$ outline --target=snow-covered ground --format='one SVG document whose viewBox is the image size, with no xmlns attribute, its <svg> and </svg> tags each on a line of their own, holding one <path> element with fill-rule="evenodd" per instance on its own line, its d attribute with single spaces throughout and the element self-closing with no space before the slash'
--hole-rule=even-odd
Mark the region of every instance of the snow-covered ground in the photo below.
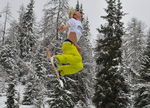
<svg viewBox="0 0 150 108">
<path fill-rule="evenodd" d="M 33 105 L 21 105 L 21 103 L 23 99 L 23 95 L 25 87 L 25 86 L 18 84 L 20 85 L 16 86 L 16 88 L 15 88 L 19 94 L 20 96 L 19 95 L 20 99 L 19 104 L 19 108 L 35 108 L 35 106 Z M 0 93 L 0 108 L 7 108 L 7 105 L 6 104 L 7 100 L 6 93 Z"/>
<path fill-rule="evenodd" d="M 23 96 L 25 95 L 23 95 L 25 91 L 25 86 L 20 84 L 17 86 L 16 85 L 16 89 L 19 93 L 20 97 L 19 106 L 19 108 L 35 108 L 35 106 L 33 105 L 23 105 L 21 104 L 23 99 Z"/>
<path fill-rule="evenodd" d="M 1 95 L 0 98 L 0 108 L 6 108 L 6 103 L 5 105 L 6 99 L 6 94 L 0 94 Z"/>
<path fill-rule="evenodd" d="M 35 108 L 35 106 L 31 105 L 22 105 L 18 108 Z"/>
<path fill-rule="evenodd" d="M 17 86 L 16 85 L 16 89 L 19 94 L 20 99 L 19 102 L 20 103 L 21 103 L 23 99 L 23 95 L 25 88 L 26 87 L 20 84 Z"/>
</svg>

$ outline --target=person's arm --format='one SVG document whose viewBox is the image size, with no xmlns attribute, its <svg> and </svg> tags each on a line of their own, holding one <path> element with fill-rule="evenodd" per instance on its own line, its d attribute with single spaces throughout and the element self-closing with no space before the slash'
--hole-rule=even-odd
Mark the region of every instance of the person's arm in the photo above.
<svg viewBox="0 0 150 108">
<path fill-rule="evenodd" d="M 60 26 L 59 30 L 60 28 L 60 32 L 61 30 L 62 32 L 71 27 L 71 25 L 69 24 L 65 25 Z"/>
<path fill-rule="evenodd" d="M 65 25 L 60 26 L 59 30 L 62 31 L 62 32 L 71 27 L 74 25 L 74 19 L 72 18 L 68 20 Z"/>
</svg>

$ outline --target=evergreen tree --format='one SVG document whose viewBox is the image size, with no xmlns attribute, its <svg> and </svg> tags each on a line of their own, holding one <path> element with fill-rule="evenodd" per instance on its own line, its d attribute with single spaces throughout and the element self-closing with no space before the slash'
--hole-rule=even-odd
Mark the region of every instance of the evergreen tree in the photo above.
<svg viewBox="0 0 150 108">
<path fill-rule="evenodd" d="M 23 19 L 24 15 L 26 12 L 24 5 L 21 5 L 18 13 L 19 13 L 19 20 L 18 18 L 19 22 L 20 27 L 23 22 Z"/>
<path fill-rule="evenodd" d="M 6 82 L 5 84 L 6 81 L 5 81 L 7 77 L 7 75 L 5 71 L 3 66 L 1 64 L 0 67 L 0 76 L 1 80 L 0 85 L 0 93 L 4 93 L 5 91 L 5 86 Z"/>
<path fill-rule="evenodd" d="M 32 105 L 33 103 L 33 98 L 34 100 L 33 94 L 34 96 L 33 92 L 34 94 L 33 86 L 35 85 L 32 85 L 31 80 L 33 81 L 35 79 L 33 78 L 29 80 L 31 81 L 29 82 L 28 82 L 26 86 L 27 86 L 25 90 L 24 97 L 22 103 L 24 105 Z"/>
<path fill-rule="evenodd" d="M 79 82 L 78 85 L 79 90 L 78 88 L 79 92 L 80 91 L 78 95 L 80 95 L 80 97 L 78 101 L 78 105 L 82 106 L 83 108 L 87 108 L 91 106 L 88 106 L 91 100 L 91 98 L 93 95 L 93 89 L 94 91 L 93 86 L 94 80 L 93 80 L 94 75 L 93 70 L 94 70 L 94 66 L 95 66 L 92 54 L 92 45 L 90 43 L 90 37 L 89 39 L 90 34 L 89 23 L 88 18 L 84 18 L 83 22 L 82 20 L 83 28 L 83 35 L 80 40 L 79 43 L 79 47 L 80 45 L 83 50 L 82 52 L 82 56 L 84 65 L 84 69 L 80 72 L 78 73 L 80 74 L 77 74 L 78 77 L 77 81 Z"/>
<path fill-rule="evenodd" d="M 14 22 L 10 23 L 10 27 L 8 29 L 7 37 L 5 43 L 7 44 L 11 44 L 16 50 L 18 53 L 18 43 L 17 39 L 18 33 L 18 23 L 16 21 L 12 21 Z"/>
<path fill-rule="evenodd" d="M 11 34 L 14 34 L 15 35 L 13 39 L 14 40 L 13 44 L 14 43 L 16 47 L 15 46 L 17 53 L 17 54 L 19 57 L 18 62 L 17 60 L 18 72 L 19 70 L 18 74 L 19 78 L 18 80 L 24 85 L 26 83 L 26 79 L 27 80 L 25 75 L 27 75 L 29 71 L 30 72 L 31 72 L 29 68 L 26 64 L 26 60 L 25 62 L 22 55 L 21 57 L 21 53 L 22 53 L 23 53 L 23 49 L 27 46 L 24 46 L 23 48 L 20 47 L 24 45 L 25 45 L 25 43 L 27 42 L 23 43 L 22 39 L 26 39 L 24 38 L 29 37 L 25 34 L 24 29 L 26 28 L 22 28 L 26 25 L 22 23 L 26 22 L 24 21 L 25 17 L 25 15 L 27 12 L 24 6 L 25 5 L 21 5 L 19 11 L 18 10 L 19 15 L 18 22 L 17 22 L 14 24 L 13 24 L 15 28 L 15 31 Z M 12 28 L 10 29 L 14 30 L 14 28 Z M 22 52 L 21 52 L 21 48 L 22 50 Z M 11 38 L 11 35 L 10 36 Z M 27 37 L 24 37 L 25 36 Z"/>
<path fill-rule="evenodd" d="M 15 87 L 14 89 L 15 85 L 10 83 L 8 86 L 9 86 L 7 90 L 7 108 L 16 108 L 15 105 L 15 99 L 14 101 L 15 97 Z"/>
<path fill-rule="evenodd" d="M 145 51 L 143 55 L 141 70 L 140 69 L 141 81 L 136 85 L 141 85 L 137 87 L 136 93 L 137 95 L 135 99 L 135 103 L 134 104 L 135 108 L 146 108 L 150 107 L 150 84 L 149 86 L 150 78 L 150 53 L 149 55 L 150 47 L 150 32 L 149 30 L 148 35 L 147 43 Z"/>
<path fill-rule="evenodd" d="M 78 0 L 76 6 L 75 10 L 80 12 L 81 14 L 81 20 L 82 22 L 84 18 L 83 15 L 84 15 L 83 10 L 82 3 L 81 6 Z"/>
<path fill-rule="evenodd" d="M 136 82 L 137 77 L 139 77 L 139 72 L 141 68 L 140 67 L 143 56 L 143 54 L 145 47 L 144 42 L 145 44 L 145 39 L 143 38 L 145 38 L 143 26 L 142 22 L 138 21 L 136 18 L 132 18 L 128 25 L 125 36 L 123 38 L 123 46 L 124 54 L 123 59 L 126 66 L 127 67 L 131 70 L 131 74 L 130 76 L 133 83 Z"/>
<path fill-rule="evenodd" d="M 147 43 L 145 53 L 144 51 L 144 55 L 143 60 L 140 73 L 142 77 L 143 80 L 144 78 L 144 80 L 149 82 L 150 80 L 150 31 L 149 29 Z"/>
<path fill-rule="evenodd" d="M 108 22 L 104 25 L 101 25 L 101 27 L 102 28 L 98 29 L 98 32 L 103 34 L 103 36 L 97 41 L 96 54 L 96 61 L 97 65 L 96 72 L 97 70 L 96 79 L 95 92 L 93 100 L 97 108 L 126 108 L 127 104 L 127 99 L 128 101 L 126 94 L 128 91 L 126 83 L 125 85 L 125 80 L 123 76 L 120 74 L 122 74 L 121 57 L 121 49 L 120 51 L 121 43 L 121 38 L 124 32 L 123 31 L 123 24 L 121 21 L 123 14 L 124 13 L 120 10 L 122 9 L 120 1 L 117 2 L 117 6 L 116 4 L 116 0 L 106 0 L 108 6 L 105 10 L 107 14 L 106 16 L 102 16 L 102 18 L 106 20 Z"/>
<path fill-rule="evenodd" d="M 6 73 L 8 76 L 6 80 L 11 82 L 12 81 L 16 80 L 17 77 L 18 79 L 18 69 L 17 62 L 18 58 L 16 49 L 10 44 L 9 43 L 5 44 L 6 45 L 0 47 L 0 65 L 4 67 L 3 68 L 4 70 L 2 71 L 6 72 Z"/>
<path fill-rule="evenodd" d="M 137 96 L 137 98 L 135 98 L 135 100 L 134 107 L 137 108 L 149 108 L 150 106 L 150 88 L 149 84 L 141 84 L 140 88 L 139 86 L 136 92 Z"/>
<path fill-rule="evenodd" d="M 2 32 L 2 43 L 4 46 L 5 40 L 7 29 L 7 24 L 9 19 L 11 15 L 9 3 L 7 3 L 7 5 L 4 10 L 5 18 L 4 24 Z"/>
<path fill-rule="evenodd" d="M 26 76 L 27 77 L 25 93 L 24 94 L 24 98 L 22 104 L 26 105 L 30 105 L 34 104 L 37 108 L 42 108 L 40 107 L 44 106 L 44 102 L 45 102 L 44 100 L 45 92 L 47 92 L 46 87 L 47 89 L 47 85 L 49 82 L 50 78 L 48 76 L 48 72 L 46 72 L 51 70 L 47 69 L 50 67 L 48 65 L 46 68 L 46 64 L 48 64 L 45 56 L 46 55 L 44 51 L 43 53 L 44 48 L 43 47 L 38 49 L 37 50 L 33 58 L 32 59 L 33 62 L 29 65 L 32 65 L 27 67 L 31 69 Z"/>
<path fill-rule="evenodd" d="M 24 7 L 22 6 L 20 10 L 19 22 L 18 31 L 18 38 L 19 52 L 20 53 L 19 55 L 22 60 L 22 62 L 20 59 L 20 62 L 18 64 L 21 68 L 23 64 L 24 65 L 22 69 L 21 71 L 20 69 L 20 75 L 18 76 L 22 76 L 24 77 L 20 80 L 25 79 L 25 81 L 22 81 L 26 83 L 26 87 L 24 95 L 24 100 L 23 98 L 22 104 L 26 105 L 30 105 L 33 104 L 33 100 L 35 96 L 34 91 L 35 93 L 34 85 L 35 87 L 35 72 L 33 68 L 32 61 L 33 63 L 33 53 L 35 52 L 35 48 L 36 40 L 34 32 L 34 14 L 33 10 L 34 6 L 34 0 L 30 0 L 30 2 L 27 6 L 26 11 L 24 11 Z M 25 61 L 26 63 L 23 62 Z"/>
<path fill-rule="evenodd" d="M 59 28 L 60 25 L 63 25 L 64 21 L 65 23 L 68 17 L 67 13 L 68 11 L 67 12 L 68 8 L 68 0 L 49 0 L 44 10 L 44 15 L 43 28 L 42 32 L 43 31 L 46 38 L 45 39 L 49 38 L 47 39 L 49 40 L 48 43 L 52 42 L 53 40 L 54 42 L 52 43 L 56 43 L 55 41 L 58 40 L 61 41 L 65 38 L 65 34 L 64 36 L 63 33 L 59 32 L 58 28 Z M 60 43 L 59 41 L 58 43 Z"/>
<path fill-rule="evenodd" d="M 35 72 L 34 86 L 35 84 L 34 88 L 35 92 L 33 93 L 35 94 L 34 99 L 34 104 L 35 104 L 37 108 L 41 108 L 44 104 L 45 92 L 47 92 L 48 87 L 46 85 L 50 84 L 49 83 L 49 74 L 53 75 L 52 74 L 54 73 L 49 73 L 50 69 L 49 70 L 49 65 L 48 60 L 44 59 L 46 58 L 45 54 L 46 55 L 44 51 L 44 49 L 41 45 L 41 48 L 38 48 L 35 55 L 33 59 L 33 63 L 34 69 L 36 73 Z M 48 66 L 46 65 L 47 63 L 48 65 Z"/>
<path fill-rule="evenodd" d="M 31 58 L 31 54 L 33 51 L 34 46 L 36 41 L 34 35 L 33 27 L 34 21 L 34 16 L 33 12 L 34 0 L 31 0 L 27 7 L 27 11 L 22 15 L 24 16 L 20 15 L 20 17 L 22 20 L 21 22 L 20 20 L 19 31 L 19 35 L 18 39 L 20 50 L 20 57 L 25 59 L 29 59 Z"/>
<path fill-rule="evenodd" d="M 83 15 L 84 17 L 83 7 L 81 3 L 80 9 L 81 17 L 81 21 L 85 20 L 84 19 Z"/>
<path fill-rule="evenodd" d="M 2 40 L 3 32 L 3 28 L 4 27 L 0 26 L 0 36 L 1 40 L 0 38 L 0 44 L 2 44 Z M 1 23 L 0 23 L 1 25 L 3 24 Z"/>
<path fill-rule="evenodd" d="M 18 53 L 19 55 L 18 51 L 17 36 L 18 35 L 17 30 L 18 29 L 17 25 L 18 25 L 16 21 L 12 21 L 14 22 L 10 23 L 10 27 L 8 29 L 7 38 L 5 38 L 5 45 L 2 46 L 1 49 L 2 47 L 1 54 L 1 63 L 3 67 L 4 67 L 6 72 L 9 77 L 7 77 L 8 79 L 15 80 L 17 81 L 18 79 L 19 74 L 20 70 L 19 72 L 20 69 L 18 65 L 19 58 Z M 10 77 L 12 78 L 9 78 Z"/>
<path fill-rule="evenodd" d="M 45 56 L 44 52 L 45 54 L 44 49 L 40 48 L 41 49 L 37 49 L 37 53 L 35 54 L 33 64 L 34 62 L 34 66 L 36 73 L 36 74 L 38 77 L 38 79 L 44 80 L 45 78 L 46 73 L 46 69 L 45 65 L 47 62 L 47 60 L 45 60 Z"/>
<path fill-rule="evenodd" d="M 78 0 L 76 6 L 76 11 L 80 11 L 80 7 L 79 2 Z"/>
</svg>

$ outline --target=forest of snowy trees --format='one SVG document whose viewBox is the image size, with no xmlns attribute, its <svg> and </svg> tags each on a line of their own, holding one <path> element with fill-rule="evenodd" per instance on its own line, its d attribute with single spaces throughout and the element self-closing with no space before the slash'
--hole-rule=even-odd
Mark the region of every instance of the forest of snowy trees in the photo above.
<svg viewBox="0 0 150 108">
<path fill-rule="evenodd" d="M 91 41 L 90 24 L 87 16 L 83 8 L 83 5 L 78 0 L 74 7 L 74 8 L 82 13 L 83 35 L 77 44 L 82 47 L 83 51 L 81 53 L 83 60 L 84 68 L 81 72 L 71 75 L 67 75 L 61 78 L 64 84 L 64 88 L 60 87 L 53 69 L 47 57 L 47 55 L 44 49 L 54 47 L 54 54 L 62 53 L 61 46 L 66 37 L 67 33 L 65 32 L 60 32 L 58 29 L 60 25 L 64 25 L 69 18 L 68 14 L 70 8 L 68 0 L 48 0 L 43 9 L 44 14 L 41 20 L 38 23 L 35 18 L 34 7 L 36 0 L 30 0 L 27 6 L 22 5 L 18 11 L 19 18 L 14 20 L 9 20 L 11 16 L 12 18 L 11 11 L 8 4 L 4 9 L 5 19 L 4 24 L 0 25 L 0 108 L 150 108 L 150 29 L 147 29 L 144 23 L 136 18 L 132 18 L 128 23 L 127 27 L 124 27 L 124 23 L 122 19 L 126 14 L 123 10 L 121 0 L 106 0 L 107 6 L 105 9 L 105 16 L 100 17 L 106 22 L 97 29 L 97 39 L 94 47 Z M 96 22 L 100 24 L 102 22 Z"/>
</svg>

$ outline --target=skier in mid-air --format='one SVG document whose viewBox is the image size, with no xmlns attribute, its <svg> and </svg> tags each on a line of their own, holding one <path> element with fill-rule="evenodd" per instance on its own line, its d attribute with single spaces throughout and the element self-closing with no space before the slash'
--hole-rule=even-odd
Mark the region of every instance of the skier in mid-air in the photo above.
<svg viewBox="0 0 150 108">
<path fill-rule="evenodd" d="M 61 27 L 59 28 L 61 32 L 66 31 L 64 30 L 68 30 L 67 37 L 67 39 L 63 42 L 62 47 L 63 54 L 59 54 L 52 57 L 53 59 L 53 63 L 55 63 L 56 67 L 59 72 L 60 76 L 62 76 L 76 73 L 82 70 L 83 68 L 82 58 L 80 54 L 81 50 L 82 50 L 80 46 L 77 43 L 82 35 L 82 31 L 83 29 L 81 21 L 81 13 L 78 11 L 71 11 L 70 14 L 70 18 L 66 23 L 66 25 L 59 26 Z"/>
</svg>

